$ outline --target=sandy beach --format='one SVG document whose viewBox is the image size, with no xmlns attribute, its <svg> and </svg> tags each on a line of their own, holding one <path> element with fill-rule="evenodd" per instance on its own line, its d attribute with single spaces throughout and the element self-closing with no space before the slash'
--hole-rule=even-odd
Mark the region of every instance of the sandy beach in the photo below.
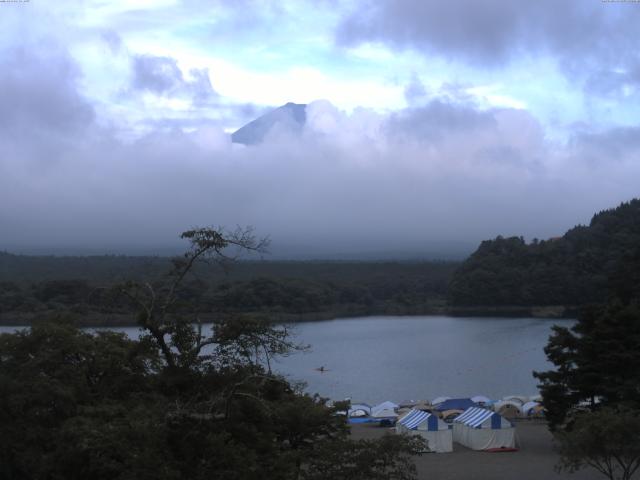
<svg viewBox="0 0 640 480">
<path fill-rule="evenodd" d="M 521 421 L 516 423 L 516 430 L 520 445 L 520 451 L 511 453 L 492 453 L 473 451 L 454 442 L 454 453 L 435 454 L 431 453 L 415 457 L 419 474 L 417 478 L 427 480 L 482 480 L 505 479 L 530 480 L 553 479 L 594 480 L 605 478 L 594 469 L 585 469 L 573 474 L 565 473 L 558 474 L 553 470 L 559 456 L 553 451 L 553 439 L 544 422 Z M 391 430 L 370 424 L 351 425 L 352 436 L 357 439 L 374 438 L 381 436 Z"/>
</svg>

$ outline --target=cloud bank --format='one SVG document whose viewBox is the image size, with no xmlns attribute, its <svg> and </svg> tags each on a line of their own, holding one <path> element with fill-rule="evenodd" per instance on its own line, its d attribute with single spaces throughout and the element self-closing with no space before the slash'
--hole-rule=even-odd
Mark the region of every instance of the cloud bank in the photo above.
<svg viewBox="0 0 640 480">
<path fill-rule="evenodd" d="M 0 56 L 0 126 L 0 248 L 20 249 L 91 246 L 108 251 L 172 245 L 179 232 L 194 225 L 253 225 L 258 233 L 271 235 L 277 256 L 346 256 L 361 258 L 366 255 L 447 257 L 466 254 L 481 240 L 501 234 L 543 238 L 560 234 L 576 223 L 588 221 L 592 213 L 637 195 L 637 180 L 640 176 L 640 128 L 628 127 L 597 131 L 577 126 L 567 143 L 550 142 L 542 125 L 526 109 L 482 108 L 463 96 L 420 96 L 411 106 L 388 114 L 361 108 L 347 114 L 325 100 L 307 106 L 307 121 L 301 134 L 275 128 L 261 145 L 249 147 L 236 146 L 217 124 L 186 130 L 162 124 L 139 138 L 124 140 L 115 121 L 99 122 L 94 105 L 81 92 L 78 68 L 64 49 L 42 44 L 38 48 L 6 47 Z M 156 93 L 214 91 L 196 76 L 186 78 L 170 59 L 145 57 L 133 67 L 131 89 L 152 90 Z"/>
<path fill-rule="evenodd" d="M 351 46 L 364 42 L 378 42 L 400 49 L 412 49 L 426 56 L 433 55 L 483 68 L 498 68 L 512 62 L 525 60 L 545 55 L 549 55 L 570 78 L 579 80 L 587 89 L 601 93 L 617 93 L 625 86 L 640 87 L 640 37 L 635 33 L 640 22 L 640 9 L 632 2 L 605 2 L 598 0 L 540 0 L 533 2 L 507 2 L 500 0 L 453 0 L 444 2 L 437 0 L 381 0 L 373 2 L 357 2 L 350 14 L 344 16 L 336 31 L 336 39 L 339 45 Z"/>
</svg>

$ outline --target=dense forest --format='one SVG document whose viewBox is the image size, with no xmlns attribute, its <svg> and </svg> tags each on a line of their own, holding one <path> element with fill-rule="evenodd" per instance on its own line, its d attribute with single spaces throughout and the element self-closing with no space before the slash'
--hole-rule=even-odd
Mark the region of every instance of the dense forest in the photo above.
<svg viewBox="0 0 640 480">
<path fill-rule="evenodd" d="M 577 226 L 561 237 L 527 243 L 522 237 L 498 238 L 482 242 L 477 250 L 464 262 L 415 262 L 239 261 L 227 268 L 209 264 L 198 265 L 178 293 L 183 312 L 202 314 L 203 319 L 210 320 L 222 313 L 244 313 L 265 315 L 276 321 L 314 320 L 334 317 L 379 314 L 426 314 L 433 313 L 530 315 L 533 307 L 557 306 L 575 307 L 607 301 L 613 289 L 629 299 L 640 293 L 640 200 L 636 199 L 595 215 L 588 226 Z M 126 300 L 114 292 L 113 287 L 125 281 L 156 282 L 172 263 L 168 257 L 90 256 L 84 257 L 26 256 L 0 252 L 0 324 L 26 324 L 41 316 L 63 311 L 78 314 L 84 324 L 131 324 Z M 542 311 L 541 316 L 558 314 Z"/>
<path fill-rule="evenodd" d="M 321 319 L 345 315 L 392 314 L 416 314 L 433 312 L 444 307 L 448 283 L 458 263 L 450 262 L 331 262 L 239 261 L 225 269 L 213 264 L 198 265 L 178 293 L 184 310 L 196 310 L 207 320 L 220 313 L 264 313 L 275 320 Z M 170 259 L 162 257 L 133 257 L 119 256 L 65 257 L 25 256 L 0 253 L 0 320 L 4 323 L 29 323 L 34 317 L 58 311 L 70 311 L 80 315 L 84 324 L 123 324 L 132 322 L 125 299 L 115 294 L 112 287 L 127 280 L 155 283 L 170 266 Z"/>
<path fill-rule="evenodd" d="M 547 240 L 534 240 L 528 245 L 522 237 L 502 238 L 482 242 L 478 249 L 456 270 L 450 285 L 448 299 L 453 306 L 558 305 L 578 306 L 606 301 L 614 289 L 627 297 L 634 297 L 640 290 L 640 210 L 640 200 L 635 199 L 612 209 L 595 214 L 588 226 L 578 226 L 568 231 L 564 236 Z"/>
</svg>

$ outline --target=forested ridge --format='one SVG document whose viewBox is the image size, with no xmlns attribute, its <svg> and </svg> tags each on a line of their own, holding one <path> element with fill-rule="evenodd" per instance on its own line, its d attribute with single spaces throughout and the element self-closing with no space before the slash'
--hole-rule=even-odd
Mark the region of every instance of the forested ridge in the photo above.
<svg viewBox="0 0 640 480">
<path fill-rule="evenodd" d="M 239 261 L 226 270 L 214 265 L 198 265 L 178 293 L 183 311 L 202 313 L 208 319 L 220 313 L 250 313 L 265 314 L 276 320 L 318 319 L 348 315 L 429 313 L 444 306 L 448 284 L 457 262 L 369 262 Z M 58 311 L 73 312 L 80 315 L 84 324 L 117 323 L 131 323 L 125 298 L 114 294 L 110 287 L 128 279 L 153 283 L 170 264 L 170 259 L 163 257 L 142 257 L 108 256 L 82 257 L 26 256 L 0 253 L 0 319 L 5 323 L 29 323 L 34 316 Z"/>
<path fill-rule="evenodd" d="M 464 262 L 435 262 L 264 261 L 250 260 L 237 262 L 228 270 L 205 264 L 194 267 L 194 274 L 178 291 L 184 311 L 214 316 L 223 312 L 264 314 L 275 320 L 294 320 L 319 319 L 350 315 L 451 313 L 474 314 L 527 314 L 529 307 L 560 306 L 578 307 L 607 301 L 613 289 L 620 295 L 634 297 L 640 290 L 640 200 L 634 199 L 615 208 L 596 213 L 588 226 L 575 226 L 561 237 L 527 242 L 521 237 L 500 237 L 482 242 L 476 251 Z M 171 259 L 164 257 L 94 256 L 84 257 L 26 256 L 0 252 L 0 321 L 6 323 L 28 323 L 38 315 L 61 311 L 79 314 L 85 324 L 116 323 L 131 323 L 124 299 L 112 293 L 111 287 L 127 279 L 152 283 L 169 267 Z M 512 310 L 500 312 L 507 307 L 525 307 L 522 311 Z"/>
<path fill-rule="evenodd" d="M 606 301 L 613 290 L 630 298 L 640 292 L 640 204 L 640 200 L 634 199 L 615 208 L 596 213 L 588 226 L 577 226 L 566 232 L 562 237 L 545 240 L 534 240 L 527 244 L 522 237 L 498 238 L 482 242 L 478 249 L 457 269 L 450 284 L 448 299 L 452 306 L 557 305 L 578 306 Z"/>
</svg>

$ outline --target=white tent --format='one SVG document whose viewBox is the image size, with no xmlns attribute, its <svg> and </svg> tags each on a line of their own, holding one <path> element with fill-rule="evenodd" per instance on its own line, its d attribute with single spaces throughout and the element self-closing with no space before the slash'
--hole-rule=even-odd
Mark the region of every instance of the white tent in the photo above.
<svg viewBox="0 0 640 480">
<path fill-rule="evenodd" d="M 396 410 L 400 407 L 394 403 L 389 401 L 385 401 L 375 406 L 371 407 L 371 416 L 374 418 L 397 418 Z"/>
<path fill-rule="evenodd" d="M 452 397 L 442 396 L 440 397 L 438 397 L 432 400 L 431 404 L 434 405 L 436 405 L 445 402 L 445 401 L 450 399 Z"/>
<path fill-rule="evenodd" d="M 419 435 L 424 438 L 427 443 L 429 451 L 440 453 L 453 452 L 452 439 L 452 431 L 447 424 L 442 421 L 435 415 L 423 411 L 412 409 L 396 423 L 396 432 L 400 434 L 404 433 L 408 434 Z"/>
<path fill-rule="evenodd" d="M 395 419 L 399 416 L 398 415 L 395 410 L 391 409 L 381 409 L 383 410 L 378 410 L 370 416 L 375 419 Z"/>
<path fill-rule="evenodd" d="M 524 416 L 531 417 L 540 418 L 545 416 L 545 410 L 539 402 L 531 401 L 524 404 L 522 408 L 522 412 Z"/>
<path fill-rule="evenodd" d="M 462 414 L 453 420 L 453 440 L 465 446 L 474 450 L 485 450 L 503 448 L 516 448 L 515 429 L 511 423 L 496 413 L 479 407 L 471 407 L 463 412 Z"/>
<path fill-rule="evenodd" d="M 371 415 L 371 406 L 365 403 L 356 403 L 351 405 L 347 415 L 350 417 L 360 417 L 367 416 Z"/>
<path fill-rule="evenodd" d="M 522 408 L 523 404 L 513 400 L 502 400 L 504 401 L 499 401 L 493 404 L 493 410 L 498 413 L 504 417 L 509 418 L 516 418 L 522 415 Z"/>
<path fill-rule="evenodd" d="M 478 404 L 483 404 L 487 405 L 493 402 L 492 401 L 492 400 L 485 396 L 481 395 L 477 395 L 472 397 L 471 396 L 471 401 Z"/>
</svg>

